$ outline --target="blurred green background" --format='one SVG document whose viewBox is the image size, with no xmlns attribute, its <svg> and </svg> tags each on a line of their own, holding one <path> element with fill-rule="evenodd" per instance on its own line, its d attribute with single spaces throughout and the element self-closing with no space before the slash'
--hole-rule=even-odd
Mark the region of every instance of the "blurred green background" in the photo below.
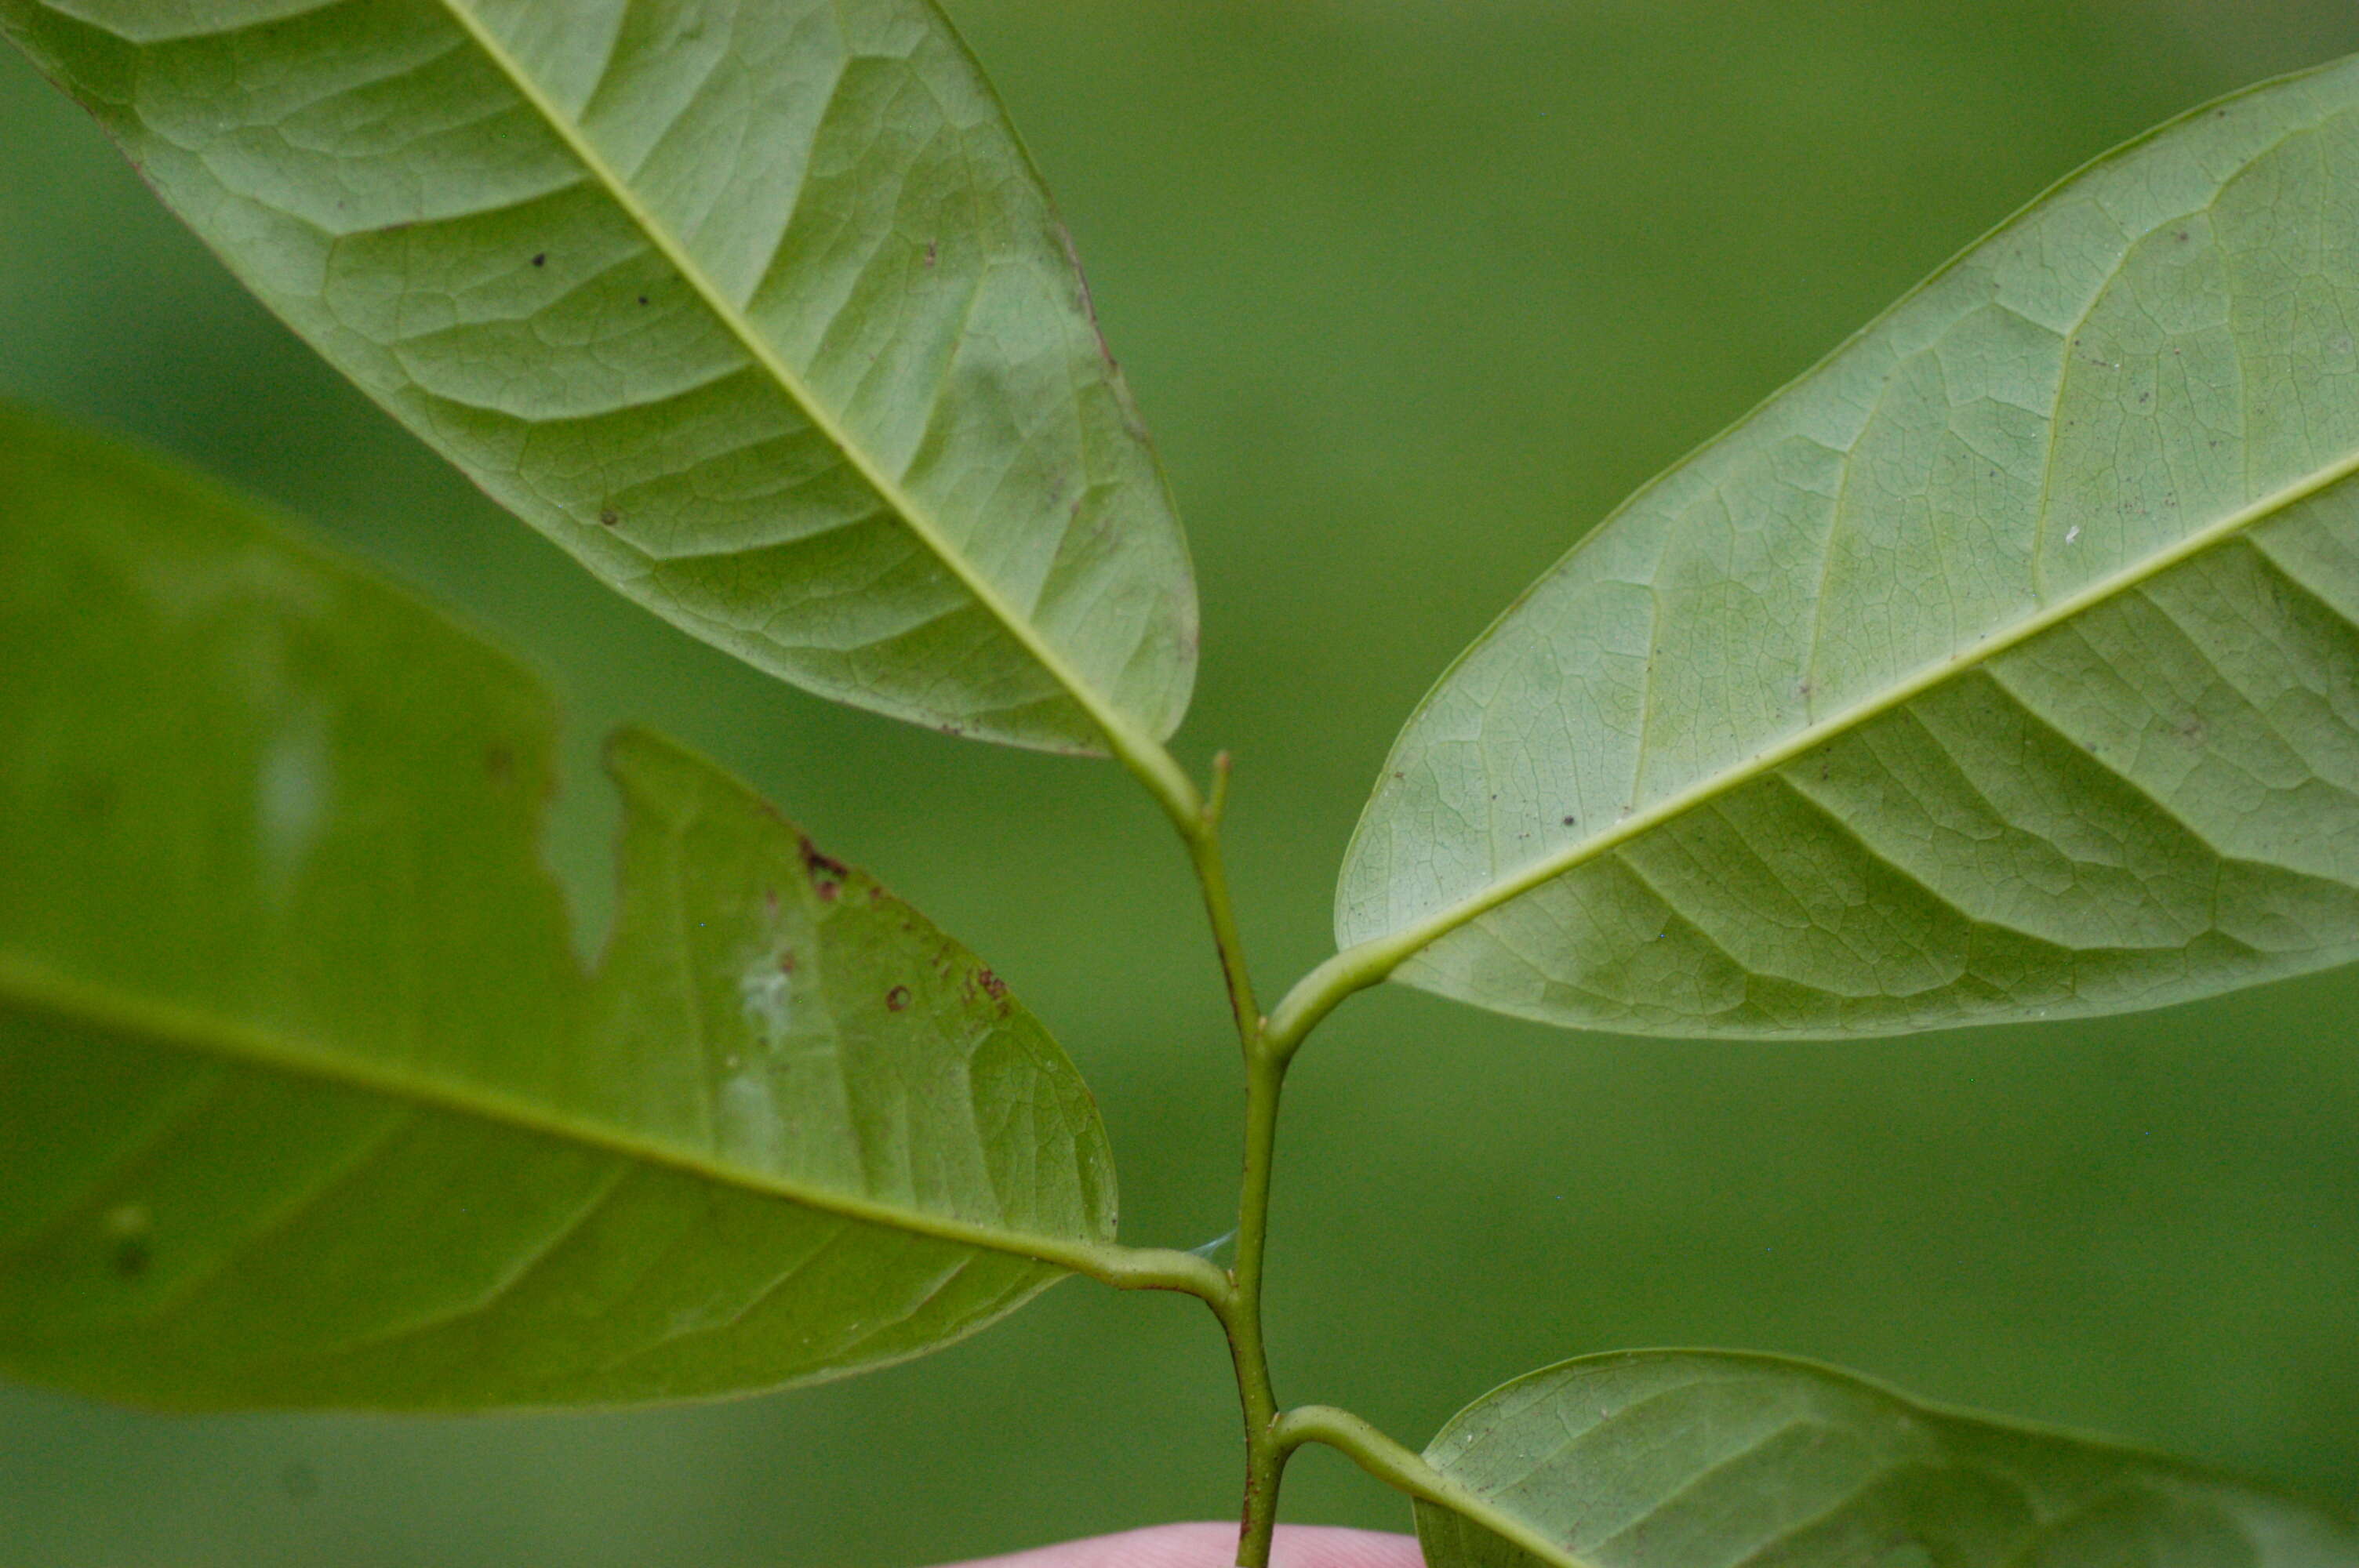
<svg viewBox="0 0 2359 1568">
<path fill-rule="evenodd" d="M 1274 990 L 1328 951 L 1328 889 L 1343 841 L 1398 721 L 1454 653 L 1614 500 L 1810 362 L 1940 260 L 2077 163 L 2206 95 L 2359 48 L 2359 5 L 2333 0 L 953 0 L 1059 195 L 1189 518 L 1205 596 L 1206 666 L 1182 754 L 1239 754 L 1232 854 L 1264 985 Z M 1679 1344 L 1767 1348 L 1831 1359 L 1937 1398 L 2118 1434 L 2359 1501 L 2359 972 L 2153 1016 L 1874 1044 L 1690 1047 L 1555 1033 L 1389 990 L 1350 1004 L 1297 1071 L 1281 1168 L 1271 1312 L 1282 1394 L 1348 1404 L 1414 1444 L 1475 1393 L 1535 1365 L 1602 1347 Z M 594 887 L 612 808 L 588 759 L 607 726 L 645 717 L 717 756 L 982 949 L 1060 1034 L 1098 1090 L 1121 1156 L 1129 1240 L 1190 1246 L 1229 1228 L 1238 1098 L 1217 981 L 1168 831 L 1116 770 L 954 742 L 780 688 L 613 598 L 392 427 L 260 312 L 153 202 L 91 126 L 11 55 L 0 60 L 0 390 L 114 425 L 279 500 L 533 658 L 566 696 L 573 771 L 551 853 Z M 1231 1513 L 1238 1448 L 1224 1352 L 1195 1303 L 1067 1284 L 993 1334 L 898 1370 L 775 1398 L 637 1414 L 434 1421 L 296 1417 L 167 1420 L 0 1388 L 0 1563 L 31 1564 L 916 1564 L 1172 1518 Z M 1406 1509 L 1324 1454 L 1297 1464 L 1292 1518 L 1399 1528 Z"/>
</svg>

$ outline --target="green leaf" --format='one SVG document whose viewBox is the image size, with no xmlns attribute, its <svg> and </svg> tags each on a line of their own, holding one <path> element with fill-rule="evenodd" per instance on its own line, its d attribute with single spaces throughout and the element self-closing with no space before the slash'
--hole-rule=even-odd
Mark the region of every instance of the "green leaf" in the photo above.
<svg viewBox="0 0 2359 1568">
<path fill-rule="evenodd" d="M 1455 1416 L 1425 1452 L 1457 1507 L 1419 1499 L 1417 1526 L 1430 1568 L 1527 1568 L 1539 1561 L 1569 1568 L 1855 1568 L 1862 1564 L 1937 1564 L 1946 1568 L 2342 1568 L 2359 1563 L 2359 1530 L 2314 1506 L 2190 1465 L 2071 1436 L 1928 1408 L 1860 1379 L 1781 1357 L 1713 1353 L 1646 1352 L 1588 1357 L 1530 1374 L 1488 1394 Z"/>
<path fill-rule="evenodd" d="M 1187 549 L 1154 456 L 1095 323 L 1066 234 L 990 88 L 930 0 L 0 0 L 0 25 L 113 133 L 155 188 L 260 297 L 398 418 L 607 582 L 690 633 L 822 695 L 955 731 L 1053 751 L 1130 750 L 1177 727 L 1192 683 L 1197 628 Z"/>
<path fill-rule="evenodd" d="M 617 924 L 592 974 L 584 972 L 538 841 L 552 776 L 552 711 L 541 687 L 509 660 L 348 565 L 288 539 L 211 487 L 0 408 L 0 1371 L 150 1405 L 447 1408 L 668 1399 L 777 1386 L 900 1359 L 963 1336 L 1113 1249 L 1114 1177 L 1095 1106 L 1066 1057 L 987 968 L 867 877 L 826 857 L 740 784 L 665 740 L 625 731 L 608 752 L 626 807 Z"/>
<path fill-rule="evenodd" d="M 1875 1033 L 2160 1005 L 2340 962 L 2359 954 L 2359 62 L 2346 61 L 2204 107 L 2082 171 L 1982 241 L 1792 385 L 1651 484 L 1560 561 L 1443 676 L 1400 737 L 1353 840 L 1338 895 L 1337 931 L 1364 968 L 1487 1007 L 1557 1023 L 1692 1037 Z"/>
</svg>

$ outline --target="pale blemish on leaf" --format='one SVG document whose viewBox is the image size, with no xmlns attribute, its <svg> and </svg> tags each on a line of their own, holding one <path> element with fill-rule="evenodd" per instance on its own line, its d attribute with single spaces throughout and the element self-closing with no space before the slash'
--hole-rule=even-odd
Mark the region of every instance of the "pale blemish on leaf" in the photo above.
<svg viewBox="0 0 2359 1568">
<path fill-rule="evenodd" d="M 315 707 L 299 710 L 267 745 L 255 775 L 253 813 L 255 841 L 265 883 L 275 898 L 289 896 L 331 810 L 335 780 L 330 721 L 324 710 Z"/>
</svg>

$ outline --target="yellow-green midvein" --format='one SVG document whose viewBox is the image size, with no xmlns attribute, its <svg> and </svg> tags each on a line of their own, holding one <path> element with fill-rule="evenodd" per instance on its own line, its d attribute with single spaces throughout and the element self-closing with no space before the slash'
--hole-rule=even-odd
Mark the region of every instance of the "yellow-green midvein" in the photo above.
<svg viewBox="0 0 2359 1568">
<path fill-rule="evenodd" d="M 112 995 L 17 955 L 0 953 L 0 1003 L 142 1040 L 148 1044 L 351 1089 L 605 1152 L 725 1186 L 871 1225 L 1049 1264 L 1121 1288 L 1174 1290 L 1212 1299 L 1228 1292 L 1227 1277 L 1207 1260 L 1193 1254 L 1016 1231 L 896 1206 L 722 1162 L 585 1118 L 570 1116 L 509 1094 L 432 1080 L 291 1041 L 268 1032 L 177 1004 Z"/>
<path fill-rule="evenodd" d="M 948 540 L 926 510 L 875 462 L 681 243 L 636 197 L 628 184 L 472 11 L 464 0 L 441 0 L 447 13 L 708 308 L 758 367 L 778 385 L 902 523 L 1073 699 L 1104 736 L 1110 751 L 1145 785 L 1183 832 L 1191 832 L 1203 806 L 1196 786 L 1158 741 L 1137 730 L 1053 649 Z"/>
<path fill-rule="evenodd" d="M 1736 763 L 1622 819 L 1601 832 L 1547 855 L 1392 935 L 1357 943 L 1319 965 L 1292 988 L 1271 1015 L 1265 1037 L 1269 1049 L 1283 1056 L 1292 1052 L 1310 1030 L 1345 998 L 1381 980 L 1421 949 L 1490 911 L 1906 703 L 1968 669 L 1977 666 L 2148 580 L 2358 472 L 2358 451 L 2218 519 L 2147 559 L 2095 581 L 2007 627 L 1915 672 L 1885 692 L 1799 730 Z"/>
</svg>

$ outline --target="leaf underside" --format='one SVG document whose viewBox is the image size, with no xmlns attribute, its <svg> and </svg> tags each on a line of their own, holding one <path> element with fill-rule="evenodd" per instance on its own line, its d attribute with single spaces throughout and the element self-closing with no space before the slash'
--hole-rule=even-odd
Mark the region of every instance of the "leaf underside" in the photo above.
<svg viewBox="0 0 2359 1568">
<path fill-rule="evenodd" d="M 641 605 L 771 673 L 835 698 L 961 733 L 1050 750 L 1102 751 L 1110 726 L 1161 738 L 1178 725 L 1192 682 L 1197 633 L 1190 567 L 1163 480 L 1038 178 L 986 83 L 930 0 L 0 0 L 0 25 L 108 128 L 166 200 L 298 333 L 488 492 Z"/>
<path fill-rule="evenodd" d="M 2359 62 L 2343 62 L 2203 108 L 2081 172 L 1972 249 L 1803 377 L 1639 493 L 1562 559 L 1455 664 L 1407 726 L 1361 822 L 1338 892 L 1338 940 L 1411 955 L 1397 978 L 1483 1006 L 1558 1023 L 1690 1037 L 1866 1034 L 2157 1006 L 2339 962 L 2359 954 Z"/>
<path fill-rule="evenodd" d="M 1066 1057 L 987 968 L 865 876 L 825 857 L 737 782 L 664 740 L 625 731 L 608 752 L 625 805 L 619 915 L 602 960 L 585 975 L 538 843 L 553 768 L 553 719 L 544 690 L 506 656 L 204 485 L 0 407 L 0 1370 L 147 1405 L 452 1408 L 625 1401 L 719 1394 L 839 1374 L 914 1355 L 978 1328 L 1062 1275 L 1049 1261 L 1113 1235 L 1111 1157 L 1093 1103 Z"/>
<path fill-rule="evenodd" d="M 1935 1563 L 1946 1568 L 2349 1568 L 2359 1562 L 2359 1530 L 2322 1509 L 2189 1465 L 2077 1438 L 1930 1409 L 1848 1375 L 1783 1358 L 1716 1353 L 1636 1352 L 1587 1357 L 1531 1374 L 1491 1393 L 1452 1419 L 1425 1456 L 1467 1498 L 1550 1544 L 1548 1558 L 1523 1550 L 1452 1509 L 1419 1500 L 1417 1527 L 1430 1568 L 1527 1568 L 1542 1560 L 1603 1568 L 1826 1568 Z"/>
</svg>

